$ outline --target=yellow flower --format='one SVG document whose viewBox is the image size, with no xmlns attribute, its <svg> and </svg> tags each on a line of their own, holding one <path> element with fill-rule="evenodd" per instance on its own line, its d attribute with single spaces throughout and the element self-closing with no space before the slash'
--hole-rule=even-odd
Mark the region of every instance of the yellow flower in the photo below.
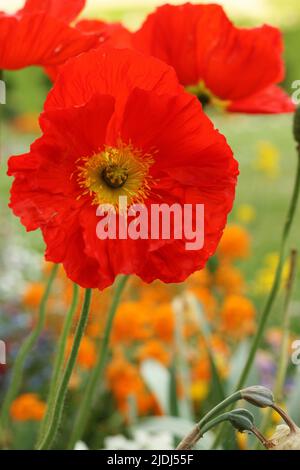
<svg viewBox="0 0 300 470">
<path fill-rule="evenodd" d="M 270 178 L 276 178 L 280 171 L 280 163 L 279 165 L 280 158 L 280 154 L 278 149 L 271 142 L 267 141 L 262 141 L 258 143 L 258 150 L 257 157 L 254 163 L 254 168 L 258 171 L 264 174 Z"/>
<path fill-rule="evenodd" d="M 201 380 L 197 380 L 192 383 L 190 390 L 190 392 L 192 400 L 197 401 L 195 402 L 200 402 L 207 398 L 209 391 L 209 384 L 207 381 Z"/>
<path fill-rule="evenodd" d="M 277 267 L 279 256 L 277 253 L 269 253 L 264 259 L 263 266 L 257 273 L 255 280 L 254 291 L 257 294 L 264 294 L 270 291 L 274 280 L 275 274 Z M 282 286 L 287 279 L 289 269 L 288 262 L 286 262 L 283 268 L 282 279 Z"/>
<path fill-rule="evenodd" d="M 237 214 L 237 219 L 240 223 L 249 224 L 253 222 L 255 220 L 256 216 L 256 211 L 254 207 L 252 205 L 248 204 L 241 204 L 237 207 L 236 216 Z"/>
<path fill-rule="evenodd" d="M 248 446 L 248 437 L 247 433 L 236 432 L 236 438 L 239 450 L 247 450 Z"/>
</svg>

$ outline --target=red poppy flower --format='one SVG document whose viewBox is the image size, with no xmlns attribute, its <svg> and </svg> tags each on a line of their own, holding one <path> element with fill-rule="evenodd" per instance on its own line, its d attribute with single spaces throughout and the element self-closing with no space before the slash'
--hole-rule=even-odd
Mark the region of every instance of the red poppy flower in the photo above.
<svg viewBox="0 0 300 470">
<path fill-rule="evenodd" d="M 56 0 L 27 0 L 23 9 L 19 10 L 16 14 L 10 15 L 0 12 L 0 69 L 14 70 L 33 65 L 49 66 L 64 63 L 67 59 L 91 48 L 98 41 L 95 36 L 86 34 L 70 26 L 69 22 L 74 19 L 85 5 L 85 0 L 70 0 L 66 1 Z"/>
<path fill-rule="evenodd" d="M 197 95 L 203 104 L 212 104 L 223 107 L 230 111 L 257 113 L 277 113 L 294 111 L 295 107 L 291 100 L 277 85 L 284 78 L 284 68 L 282 58 L 283 47 L 281 34 L 278 29 L 265 25 L 255 29 L 236 28 L 227 17 L 221 6 L 215 5 L 193 5 L 188 3 L 181 6 L 166 5 L 159 8 L 153 13 L 149 15 L 142 27 L 134 35 L 133 41 L 136 48 L 146 53 L 156 56 L 174 67 L 181 83 Z"/>
<path fill-rule="evenodd" d="M 166 282 L 180 282 L 197 269 L 201 269 L 216 249 L 233 203 L 237 174 L 237 164 L 224 137 L 216 131 L 195 97 L 185 92 L 179 84 L 173 69 L 159 60 L 128 50 L 120 50 L 103 47 L 71 59 L 63 68 L 48 97 L 40 122 L 43 134 L 32 146 L 29 154 L 11 157 L 9 161 L 9 174 L 15 177 L 11 192 L 10 206 L 28 230 L 41 229 L 46 245 L 46 259 L 56 263 L 62 263 L 69 277 L 83 287 L 103 288 L 113 283 L 115 275 L 135 273 L 148 283 L 158 278 Z M 128 205 L 138 201 L 150 210 L 152 204 L 205 204 L 205 238 L 203 248 L 197 251 L 186 251 L 184 239 L 115 239 L 99 240 L 95 230 L 99 221 L 96 212 L 99 203 L 109 203 L 117 207 L 119 195 L 128 196 Z"/>
<path fill-rule="evenodd" d="M 121 48 L 132 48 L 132 33 L 128 30 L 120 23 L 109 23 L 99 20 L 84 19 L 76 23 L 74 26 L 80 31 L 95 37 L 95 43 L 94 47 L 99 47 L 103 45 Z M 62 66 L 61 64 L 57 66 L 47 67 L 46 72 L 49 77 L 54 82 Z"/>
</svg>

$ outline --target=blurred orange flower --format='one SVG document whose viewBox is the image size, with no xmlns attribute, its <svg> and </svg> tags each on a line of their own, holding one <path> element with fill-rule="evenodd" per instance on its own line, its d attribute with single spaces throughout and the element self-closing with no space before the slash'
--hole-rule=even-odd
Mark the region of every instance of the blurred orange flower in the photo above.
<svg viewBox="0 0 300 470">
<path fill-rule="evenodd" d="M 36 282 L 28 285 L 23 295 L 23 302 L 26 307 L 33 308 L 37 308 L 41 301 L 45 288 L 44 283 L 40 282 Z"/>
<path fill-rule="evenodd" d="M 162 341 L 170 342 L 173 341 L 174 337 L 175 319 L 173 310 L 171 304 L 166 302 L 166 303 L 161 304 L 152 309 L 149 313 L 149 320 L 151 323 L 151 328 L 154 336 L 158 338 Z"/>
<path fill-rule="evenodd" d="M 10 413 L 13 420 L 20 421 L 28 421 L 30 420 L 35 421 L 39 421 L 43 418 L 46 406 L 44 402 L 39 399 L 38 395 L 32 393 L 28 393 L 22 395 L 15 399 L 11 406 Z"/>
<path fill-rule="evenodd" d="M 96 347 L 93 341 L 89 337 L 85 336 L 82 340 L 79 349 L 77 360 L 78 365 L 85 369 L 91 369 L 95 364 L 97 358 L 97 354 Z M 73 338 L 68 338 L 66 350 L 66 354 L 69 355 L 72 347 L 73 342 Z"/>
<path fill-rule="evenodd" d="M 245 258 L 249 256 L 250 250 L 250 237 L 248 233 L 244 228 L 240 226 L 235 224 L 231 224 L 226 227 L 220 243 L 219 245 L 218 254 L 222 257 L 229 259 L 234 259 Z"/>
<path fill-rule="evenodd" d="M 221 330 L 225 332 L 234 338 L 239 339 L 251 334 L 255 331 L 255 322 L 256 310 L 252 302 L 248 299 L 242 296 L 236 295 L 229 295 L 225 300 L 223 306 L 221 310 Z"/>
<path fill-rule="evenodd" d="M 169 365 L 171 358 L 171 354 L 162 343 L 155 339 L 146 342 L 141 346 L 140 346 L 138 350 L 137 355 L 138 360 L 143 361 L 147 359 L 154 359 L 167 366 Z"/>
<path fill-rule="evenodd" d="M 133 341 L 140 341 L 149 337 L 149 329 L 148 324 L 151 313 L 149 310 L 147 303 L 138 301 L 128 301 L 122 303 L 118 309 L 114 322 L 114 325 L 111 338 L 112 344 L 118 344 L 121 342 L 125 344 L 129 344 Z"/>
<path fill-rule="evenodd" d="M 118 351 L 108 366 L 106 372 L 106 376 L 109 390 L 112 392 L 116 400 L 118 408 L 123 414 L 127 415 L 129 404 L 129 398 L 132 397 L 136 400 L 137 409 L 140 414 L 146 414 L 149 412 L 157 412 L 157 405 L 154 398 L 147 389 L 142 379 L 138 368 L 131 363 Z"/>
<path fill-rule="evenodd" d="M 244 292 L 245 288 L 245 283 L 242 275 L 240 271 L 235 267 L 230 264 L 231 263 L 222 262 L 218 268 L 215 274 L 215 278 L 214 279 L 216 287 L 224 294 L 240 294 Z"/>
</svg>

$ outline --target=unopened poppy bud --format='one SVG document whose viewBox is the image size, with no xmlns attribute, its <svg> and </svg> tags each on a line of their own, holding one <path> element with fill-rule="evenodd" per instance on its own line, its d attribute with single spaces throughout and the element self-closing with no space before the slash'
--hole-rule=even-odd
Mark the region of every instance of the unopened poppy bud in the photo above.
<svg viewBox="0 0 300 470">
<path fill-rule="evenodd" d="M 258 407 L 263 408 L 272 406 L 274 403 L 274 397 L 272 392 L 267 388 L 263 386 L 257 385 L 258 386 L 254 386 L 246 388 L 242 390 L 241 391 L 241 397 L 250 403 Z"/>
<path fill-rule="evenodd" d="M 300 145 L 300 108 L 299 106 L 296 110 L 294 117 L 294 121 L 293 130 L 294 137 L 298 145 Z"/>
<path fill-rule="evenodd" d="M 228 420 L 237 431 L 242 432 L 248 431 L 252 431 L 254 424 L 254 417 L 251 412 L 245 409 L 237 409 L 230 412 L 229 412 L 228 416 Z"/>
<path fill-rule="evenodd" d="M 270 439 L 268 447 L 272 450 L 300 450 L 300 430 L 298 427 L 292 432 L 288 425 L 282 424 L 284 425 L 278 425 L 274 434 Z"/>
</svg>

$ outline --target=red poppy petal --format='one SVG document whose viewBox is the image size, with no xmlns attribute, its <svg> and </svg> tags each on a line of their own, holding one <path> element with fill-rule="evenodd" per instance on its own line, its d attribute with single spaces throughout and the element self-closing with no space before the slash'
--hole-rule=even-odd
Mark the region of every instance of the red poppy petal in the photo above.
<svg viewBox="0 0 300 470">
<path fill-rule="evenodd" d="M 72 158 L 77 158 L 92 155 L 102 148 L 105 141 L 106 132 L 108 124 L 114 111 L 115 101 L 112 96 L 104 95 L 94 95 L 85 106 L 69 108 L 64 110 L 58 110 L 54 109 L 43 112 L 40 119 L 40 124 L 43 131 L 48 140 L 63 148 L 68 149 L 68 156 Z"/>
<path fill-rule="evenodd" d="M 44 109 L 57 108 L 65 108 L 85 104 L 94 93 L 105 94 L 116 96 L 116 109 L 125 105 L 129 92 L 136 87 L 152 90 L 158 93 L 176 93 L 181 89 L 174 70 L 155 58 L 150 58 L 131 50 L 122 50 L 105 47 L 93 50 L 69 60 L 62 70 L 47 98 Z M 76 80 L 70 80 L 70 76 L 76 77 Z"/>
<path fill-rule="evenodd" d="M 281 81 L 284 73 L 282 54 L 283 47 L 281 34 L 278 29 L 266 25 L 259 28 L 250 29 L 236 28 L 228 18 L 220 5 L 196 5 L 186 4 L 179 6 L 166 5 L 158 8 L 153 14 L 149 15 L 142 27 L 133 36 L 133 43 L 137 49 L 160 58 L 175 68 L 180 81 L 184 85 L 195 85 L 202 81 L 213 94 L 222 99 L 236 101 L 257 93 L 270 85 Z"/>
<path fill-rule="evenodd" d="M 159 8 L 153 13 L 149 15 L 139 31 L 134 34 L 134 44 L 137 49 L 161 59 L 174 67 L 180 81 L 184 85 L 196 84 L 199 80 L 196 51 L 197 51 L 197 38 L 195 33 L 200 13 L 198 6 L 186 4 L 177 7 L 169 5 L 165 5 Z"/>
<path fill-rule="evenodd" d="M 9 16 L 5 15 L 0 17 L 0 69 L 9 69 L 13 70 L 32 65 L 39 65 L 46 66 L 59 64 L 64 62 L 69 58 L 89 49 L 95 44 L 95 38 L 83 34 L 59 20 L 44 13 L 34 13 L 21 16 Z"/>
<path fill-rule="evenodd" d="M 201 76 L 204 80 L 207 87 L 218 97 L 228 100 L 236 100 L 246 97 L 262 90 L 269 85 L 281 81 L 284 73 L 283 62 L 281 57 L 283 49 L 281 33 L 278 29 L 266 25 L 259 28 L 249 29 L 238 29 L 233 26 L 220 39 L 210 54 L 199 57 L 199 62 L 201 69 Z"/>
<path fill-rule="evenodd" d="M 132 33 L 127 29 L 120 23 L 109 23 L 99 20 L 93 20 L 85 19 L 76 23 L 75 27 L 81 31 L 85 33 L 91 34 L 95 34 L 99 39 L 99 45 L 103 45 L 103 44 L 119 48 L 132 48 Z"/>
<path fill-rule="evenodd" d="M 65 21 L 69 22 L 76 18 L 83 9 L 86 3 L 86 0 L 27 0 L 22 10 L 18 12 L 22 14 L 25 13 L 31 13 L 44 12 L 51 16 L 53 16 Z"/>
<path fill-rule="evenodd" d="M 280 87 L 275 85 L 271 85 L 260 92 L 244 99 L 234 101 L 229 105 L 228 109 L 233 112 L 262 113 L 287 113 L 295 111 L 296 107 L 292 100 Z"/>
<path fill-rule="evenodd" d="M 94 36 L 97 44 L 100 47 L 104 45 L 119 48 L 132 48 L 132 33 L 125 28 L 121 23 L 107 23 L 103 21 L 97 20 L 90 20 L 86 19 L 78 22 L 75 26 L 78 30 L 85 34 L 89 34 L 90 36 Z M 61 70 L 62 66 L 55 66 L 51 67 L 47 67 L 45 71 L 51 81 L 55 81 L 57 77 Z"/>
<path fill-rule="evenodd" d="M 199 174 L 203 171 L 204 175 L 201 180 L 209 181 L 212 177 L 214 182 L 221 167 L 224 173 L 224 163 L 233 161 L 232 152 L 224 137 L 215 130 L 210 120 L 201 110 L 201 105 L 195 97 L 186 93 L 182 93 L 176 96 L 154 94 L 145 90 L 135 89 L 130 95 L 124 112 L 121 135 L 125 142 L 131 141 L 133 145 L 147 153 L 153 152 L 156 162 L 152 172 L 178 167 L 198 167 Z"/>
</svg>

